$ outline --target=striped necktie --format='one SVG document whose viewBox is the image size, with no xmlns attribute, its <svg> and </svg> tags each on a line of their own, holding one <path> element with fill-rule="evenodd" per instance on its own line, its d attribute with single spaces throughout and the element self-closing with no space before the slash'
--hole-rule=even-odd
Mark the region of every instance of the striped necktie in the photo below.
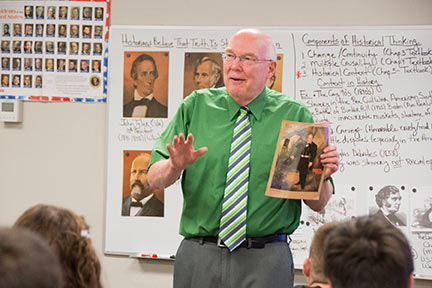
<svg viewBox="0 0 432 288">
<path fill-rule="evenodd" d="M 236 121 L 231 145 L 226 184 L 223 202 L 219 236 L 231 252 L 242 243 L 246 238 L 246 225 L 247 203 L 248 189 L 249 167 L 250 150 L 251 142 L 251 128 L 248 116 L 249 111 L 247 107 L 241 107 L 239 116 Z"/>
</svg>

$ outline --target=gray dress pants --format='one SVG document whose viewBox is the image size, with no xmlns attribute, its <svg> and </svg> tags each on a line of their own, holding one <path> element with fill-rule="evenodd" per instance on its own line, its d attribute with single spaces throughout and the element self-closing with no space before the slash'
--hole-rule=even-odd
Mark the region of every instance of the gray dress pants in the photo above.
<svg viewBox="0 0 432 288">
<path fill-rule="evenodd" d="M 219 288 L 289 288 L 293 287 L 294 274 L 293 259 L 288 242 L 275 242 L 266 244 L 264 248 L 238 248 L 232 252 L 225 248 L 218 247 L 215 243 L 211 243 L 207 242 L 201 243 L 195 240 L 188 239 L 184 239 L 179 247 L 175 258 L 174 271 L 174 288 L 208 288 L 212 287 Z"/>
</svg>

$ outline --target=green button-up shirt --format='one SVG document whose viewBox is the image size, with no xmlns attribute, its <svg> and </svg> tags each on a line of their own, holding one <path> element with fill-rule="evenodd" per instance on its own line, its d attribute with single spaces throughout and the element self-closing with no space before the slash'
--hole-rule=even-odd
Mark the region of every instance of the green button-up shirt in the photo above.
<svg viewBox="0 0 432 288">
<path fill-rule="evenodd" d="M 171 143 L 175 135 L 192 133 L 194 137 L 194 145 L 196 149 L 206 146 L 209 150 L 193 164 L 185 169 L 182 176 L 182 186 L 184 201 L 180 227 L 180 234 L 186 237 L 199 236 L 217 236 L 219 229 L 230 148 L 235 123 L 240 107 L 228 93 L 226 88 L 196 90 L 182 102 L 175 116 L 154 146 L 150 164 L 169 157 L 166 147 L 166 143 Z M 281 126 L 282 120 L 288 120 L 302 122 L 314 122 L 311 114 L 304 105 L 278 92 L 265 88 L 259 96 L 246 106 L 251 110 L 250 118 L 252 133 L 249 185 L 247 211 L 247 237 L 254 237 L 266 236 L 275 233 L 286 233 L 290 234 L 298 227 L 301 210 L 301 200 L 282 199 L 265 196 L 265 192 Z"/>
</svg>

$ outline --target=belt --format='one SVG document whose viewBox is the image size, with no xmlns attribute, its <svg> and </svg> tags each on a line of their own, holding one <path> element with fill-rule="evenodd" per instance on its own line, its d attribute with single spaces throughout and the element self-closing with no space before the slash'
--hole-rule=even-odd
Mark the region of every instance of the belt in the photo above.
<svg viewBox="0 0 432 288">
<path fill-rule="evenodd" d="M 269 236 L 259 237 L 249 237 L 245 239 L 247 240 L 243 242 L 237 247 L 242 247 L 250 249 L 251 248 L 264 248 L 266 244 L 276 242 L 287 242 L 287 241 L 291 242 L 291 239 L 285 234 L 274 234 Z M 221 239 L 217 236 L 199 236 L 195 237 L 186 238 L 200 243 L 201 245 L 205 243 L 213 243 L 222 248 L 227 248 Z"/>
</svg>

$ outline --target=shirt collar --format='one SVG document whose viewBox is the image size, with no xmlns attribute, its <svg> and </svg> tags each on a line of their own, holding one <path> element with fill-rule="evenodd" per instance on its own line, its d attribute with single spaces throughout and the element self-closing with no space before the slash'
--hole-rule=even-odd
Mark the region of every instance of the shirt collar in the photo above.
<svg viewBox="0 0 432 288">
<path fill-rule="evenodd" d="M 263 91 L 251 102 L 247 105 L 251 113 L 254 117 L 256 120 L 260 120 L 263 111 L 267 101 L 267 87 L 264 87 Z M 240 108 L 240 106 L 230 95 L 228 98 L 228 110 L 229 116 L 231 120 L 235 118 Z"/>
<path fill-rule="evenodd" d="M 137 90 L 135 88 L 134 93 L 134 99 L 135 101 L 139 101 L 145 98 L 146 99 L 150 100 L 148 101 L 152 100 L 153 96 L 153 93 L 149 95 L 148 95 L 145 97 L 140 96 Z"/>
<path fill-rule="evenodd" d="M 135 200 L 132 196 L 132 202 L 141 202 L 142 204 L 143 205 L 144 205 L 151 199 L 154 194 L 153 192 L 152 194 L 151 194 L 144 198 L 140 201 Z"/>
</svg>

